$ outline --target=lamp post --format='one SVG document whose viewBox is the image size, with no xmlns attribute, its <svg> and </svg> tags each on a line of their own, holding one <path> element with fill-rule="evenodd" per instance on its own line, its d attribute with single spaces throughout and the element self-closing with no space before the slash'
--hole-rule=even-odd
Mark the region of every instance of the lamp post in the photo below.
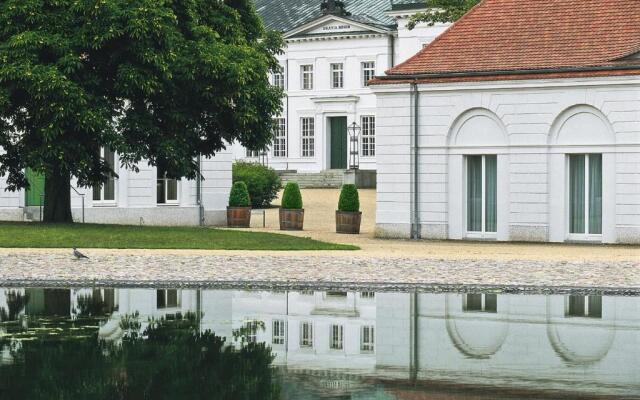
<svg viewBox="0 0 640 400">
<path fill-rule="evenodd" d="M 259 154 L 259 158 L 260 162 L 263 166 L 268 166 L 268 153 L 266 147 L 265 149 L 261 150 Z"/>
<path fill-rule="evenodd" d="M 355 121 L 348 127 L 349 133 L 349 156 L 349 170 L 359 170 L 359 158 L 358 145 L 359 135 L 361 128 Z"/>
</svg>

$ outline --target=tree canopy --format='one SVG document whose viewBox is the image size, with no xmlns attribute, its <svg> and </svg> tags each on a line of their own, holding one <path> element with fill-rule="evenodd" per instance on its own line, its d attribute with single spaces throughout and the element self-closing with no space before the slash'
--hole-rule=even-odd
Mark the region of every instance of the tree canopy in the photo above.
<svg viewBox="0 0 640 400">
<path fill-rule="evenodd" d="M 75 176 L 80 187 L 98 185 L 117 173 L 99 156 L 101 146 L 116 151 L 121 165 L 134 170 L 143 161 L 159 167 L 171 178 L 195 178 L 198 174 L 197 155 L 211 156 L 235 140 L 252 148 L 263 148 L 271 142 L 272 117 L 282 109 L 282 91 L 268 83 L 269 72 L 280 68 L 275 56 L 281 52 L 282 41 L 277 33 L 266 32 L 250 0 L 7 0 L 0 3 L 0 169 L 0 176 L 7 176 L 8 190 L 16 190 L 28 187 L 24 169 L 29 168 L 45 176 L 45 221 L 70 221 L 69 178 Z"/>
<path fill-rule="evenodd" d="M 481 1 L 479 0 L 426 0 L 428 10 L 420 13 L 414 14 L 410 19 L 407 26 L 412 29 L 420 22 L 428 23 L 429 25 L 433 25 L 436 23 L 443 23 L 456 21 L 477 4 Z"/>
</svg>

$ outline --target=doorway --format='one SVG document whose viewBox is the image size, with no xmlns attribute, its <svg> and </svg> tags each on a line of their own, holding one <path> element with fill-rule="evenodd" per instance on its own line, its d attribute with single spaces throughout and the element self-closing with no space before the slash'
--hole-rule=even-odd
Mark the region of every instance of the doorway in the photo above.
<svg viewBox="0 0 640 400">
<path fill-rule="evenodd" d="M 330 169 L 346 169 L 347 167 L 348 146 L 347 127 L 347 117 L 329 117 L 330 135 Z"/>
</svg>

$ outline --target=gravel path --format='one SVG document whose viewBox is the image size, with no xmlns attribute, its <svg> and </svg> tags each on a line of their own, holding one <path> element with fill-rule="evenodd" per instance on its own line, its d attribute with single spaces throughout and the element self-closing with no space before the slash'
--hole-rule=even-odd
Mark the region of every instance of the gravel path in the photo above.
<svg viewBox="0 0 640 400">
<path fill-rule="evenodd" d="M 256 256 L 225 255 L 133 254 L 99 252 L 89 260 L 75 261 L 70 255 L 57 252 L 30 252 L 0 253 L 0 286 L 149 286 L 172 287 L 216 287 L 290 289 L 305 287 L 343 289 L 407 290 L 412 289 L 446 291 L 491 290 L 510 292 L 564 292 L 578 288 L 582 291 L 609 294 L 640 295 L 640 261 L 599 262 L 460 260 L 400 258 L 386 258 L 264 255 Z"/>
</svg>

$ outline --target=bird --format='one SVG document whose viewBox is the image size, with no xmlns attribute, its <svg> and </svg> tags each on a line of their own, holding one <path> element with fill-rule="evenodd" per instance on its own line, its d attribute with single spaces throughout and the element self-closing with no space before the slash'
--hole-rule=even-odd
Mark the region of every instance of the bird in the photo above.
<svg viewBox="0 0 640 400">
<path fill-rule="evenodd" d="M 77 250 L 76 247 L 73 247 L 73 254 L 76 259 L 88 259 L 90 258 L 86 256 Z"/>
</svg>

